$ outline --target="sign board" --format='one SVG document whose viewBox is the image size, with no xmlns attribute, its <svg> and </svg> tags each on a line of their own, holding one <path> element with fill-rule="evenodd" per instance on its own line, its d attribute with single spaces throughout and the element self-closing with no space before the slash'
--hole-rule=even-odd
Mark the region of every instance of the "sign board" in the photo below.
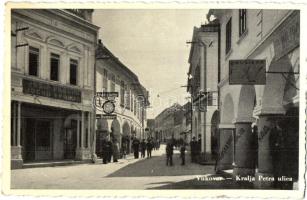
<svg viewBox="0 0 307 200">
<path fill-rule="evenodd" d="M 66 87 L 64 86 L 47 83 L 34 80 L 27 79 L 23 79 L 22 81 L 23 89 L 23 93 L 28 94 L 40 96 L 67 101 L 81 103 L 81 91 L 78 89 Z"/>
<path fill-rule="evenodd" d="M 265 85 L 266 83 L 266 60 L 253 60 L 247 59 L 249 60 L 230 60 L 229 63 L 229 85 Z"/>
<path fill-rule="evenodd" d="M 102 117 L 102 119 L 116 119 L 117 115 L 115 114 L 103 114 Z"/>
<path fill-rule="evenodd" d="M 97 96 L 106 98 L 111 97 L 118 97 L 119 96 L 118 92 L 97 92 L 96 95 Z"/>
</svg>

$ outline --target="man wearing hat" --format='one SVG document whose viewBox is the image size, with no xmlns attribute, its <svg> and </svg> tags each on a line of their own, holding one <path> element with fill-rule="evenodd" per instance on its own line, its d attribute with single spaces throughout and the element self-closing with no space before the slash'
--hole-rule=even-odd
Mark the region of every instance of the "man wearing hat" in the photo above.
<svg viewBox="0 0 307 200">
<path fill-rule="evenodd" d="M 194 135 L 191 142 L 190 141 L 191 156 L 191 160 L 192 164 L 194 162 L 196 162 L 196 147 L 197 143 L 196 138 Z"/>
</svg>

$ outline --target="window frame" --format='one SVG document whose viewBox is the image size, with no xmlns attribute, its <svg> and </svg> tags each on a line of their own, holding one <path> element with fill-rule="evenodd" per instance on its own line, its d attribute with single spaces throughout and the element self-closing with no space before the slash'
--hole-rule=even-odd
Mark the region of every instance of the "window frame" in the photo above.
<svg viewBox="0 0 307 200">
<path fill-rule="evenodd" d="M 239 9 L 239 37 L 240 37 L 246 32 L 247 28 L 247 9 Z"/>
<path fill-rule="evenodd" d="M 78 73 L 79 69 L 78 71 L 79 65 L 79 61 L 77 59 L 71 58 L 69 60 L 69 84 L 72 85 L 77 86 L 78 84 Z M 71 68 L 72 64 L 77 64 L 75 65 L 76 67 L 75 83 L 74 85 L 71 81 L 71 74 L 72 76 L 71 72 Z M 75 60 L 75 63 L 72 63 L 72 61 L 74 62 Z"/>
<path fill-rule="evenodd" d="M 41 53 L 40 48 L 30 45 L 29 47 L 28 54 L 28 75 L 32 76 L 39 77 L 40 59 L 41 56 L 40 55 Z M 36 55 L 37 55 L 37 64 L 36 71 L 36 75 L 30 74 L 30 54 L 32 53 Z M 31 48 L 39 50 L 37 51 L 39 52 L 35 52 L 31 51 Z"/>
<path fill-rule="evenodd" d="M 226 56 L 231 50 L 232 46 L 232 37 L 231 39 L 232 35 L 232 18 L 231 16 L 226 24 L 225 33 L 226 38 L 225 39 L 225 52 Z"/>
<path fill-rule="evenodd" d="M 52 81 L 59 81 L 60 79 L 60 72 L 59 74 L 60 70 L 61 62 L 60 63 L 61 59 L 61 58 L 60 54 L 55 53 L 51 52 L 50 53 L 50 69 L 49 67 L 50 71 L 50 74 L 49 79 Z M 57 76 L 56 80 L 52 79 L 52 59 L 57 59 L 58 63 L 57 68 Z M 57 57 L 58 55 L 58 58 L 55 58 Z M 53 57 L 54 55 L 55 57 Z"/>
</svg>

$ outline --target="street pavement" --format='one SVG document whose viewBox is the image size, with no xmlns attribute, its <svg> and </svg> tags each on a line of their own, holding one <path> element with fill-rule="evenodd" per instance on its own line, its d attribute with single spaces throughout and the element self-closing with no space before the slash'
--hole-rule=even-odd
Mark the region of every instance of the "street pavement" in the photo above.
<svg viewBox="0 0 307 200">
<path fill-rule="evenodd" d="M 186 159 L 186 165 L 181 166 L 181 160 L 179 156 L 179 151 L 175 150 L 173 157 L 174 166 L 166 166 L 165 145 L 161 145 L 160 150 L 154 151 L 151 158 L 134 159 L 131 154 L 125 159 L 121 159 L 116 163 L 103 164 L 99 163 L 93 164 L 84 164 L 64 166 L 20 169 L 11 171 L 11 188 L 14 189 L 220 189 L 249 188 L 248 184 L 243 186 L 238 186 L 229 178 L 219 175 L 214 175 L 214 166 L 210 165 L 201 165 L 190 162 L 190 158 L 188 153 Z M 216 180 L 208 180 L 208 178 L 215 179 Z"/>
</svg>

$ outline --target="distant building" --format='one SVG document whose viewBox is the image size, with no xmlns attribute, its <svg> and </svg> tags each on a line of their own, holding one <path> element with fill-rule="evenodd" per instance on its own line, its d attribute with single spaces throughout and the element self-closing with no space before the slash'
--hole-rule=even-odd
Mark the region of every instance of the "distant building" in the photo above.
<svg viewBox="0 0 307 200">
<path fill-rule="evenodd" d="M 158 135 L 155 134 L 155 120 L 153 119 L 147 119 L 147 136 L 146 134 L 145 138 L 152 137 L 156 139 L 158 139 Z"/>
<path fill-rule="evenodd" d="M 94 78 L 95 49 L 99 27 L 95 26 L 91 21 L 93 10 L 83 9 L 69 9 L 65 10 L 55 9 L 13 9 L 11 15 L 11 111 L 11 168 L 21 168 L 24 163 L 47 160 L 61 160 L 65 159 L 88 160 L 92 157 L 92 147 L 95 117 L 92 106 L 92 99 L 94 92 Z"/>
<path fill-rule="evenodd" d="M 280 133 L 278 137 L 282 144 L 282 159 L 278 160 L 278 167 L 282 167 L 282 174 L 286 174 L 296 180 L 298 175 L 299 120 L 299 90 L 300 32 L 300 11 L 296 10 L 240 9 L 214 9 L 209 11 L 208 20 L 214 16 L 219 21 L 221 29 L 220 58 L 220 79 L 219 83 L 220 93 L 219 103 L 220 107 L 219 143 L 219 157 L 217 169 L 233 169 L 235 175 L 247 175 L 256 176 L 256 186 L 260 188 L 273 188 L 273 182 L 258 181 L 258 176 L 273 176 L 276 172 L 276 159 L 272 153 L 272 147 L 273 130 L 278 129 Z M 228 69 L 232 60 L 241 60 L 241 64 L 249 71 L 240 70 L 241 76 L 237 76 L 239 83 L 231 84 L 233 72 Z M 264 83 L 255 84 L 247 81 L 258 81 L 256 76 L 248 72 L 257 66 L 254 60 L 264 60 L 264 67 L 263 74 L 259 74 L 259 78 L 266 78 Z M 291 187 L 292 183 L 283 186 Z M 247 62 L 251 63 L 249 69 Z"/>
<path fill-rule="evenodd" d="M 219 118 L 218 103 L 218 96 L 219 68 L 219 46 L 220 38 L 219 40 L 220 26 L 217 20 L 216 20 L 200 27 L 194 27 L 191 49 L 190 50 L 189 61 L 190 65 L 188 73 L 189 77 L 188 82 L 188 91 L 191 95 L 193 107 L 192 116 L 192 136 L 195 136 L 197 140 L 201 136 L 201 150 L 203 161 L 210 160 L 217 151 L 217 123 Z"/>
<path fill-rule="evenodd" d="M 115 111 L 116 119 L 103 119 L 103 111 L 99 110 L 96 113 L 98 119 L 96 121 L 96 151 L 99 157 L 101 155 L 102 141 L 104 139 L 112 134 L 113 139 L 116 138 L 121 148 L 125 141 L 129 143 L 128 148 L 131 149 L 131 138 L 134 136 L 140 139 L 146 138 L 145 133 L 146 123 L 147 125 L 146 109 L 149 105 L 148 96 L 148 92 L 141 84 L 137 76 L 126 66 L 105 46 L 99 41 L 96 52 L 96 56 L 97 60 L 96 65 L 96 92 L 118 92 L 119 97 L 115 99 Z"/>
<path fill-rule="evenodd" d="M 163 140 L 160 141 L 165 141 L 168 139 L 173 138 L 178 139 L 180 138 L 180 134 L 183 132 L 183 128 L 182 123 L 184 115 L 183 109 L 181 105 L 176 103 L 170 107 L 167 108 L 160 113 L 155 119 L 155 131 L 158 136 Z"/>
</svg>

